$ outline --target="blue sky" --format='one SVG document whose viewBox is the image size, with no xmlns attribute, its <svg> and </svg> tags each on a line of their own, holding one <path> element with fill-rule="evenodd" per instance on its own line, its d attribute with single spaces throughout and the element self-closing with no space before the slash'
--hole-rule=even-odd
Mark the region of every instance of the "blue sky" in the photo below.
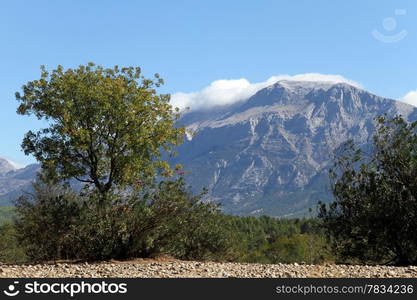
<svg viewBox="0 0 417 300">
<path fill-rule="evenodd" d="M 208 1 L 164 1 L 80 1 L 10 0 L 1 2 L 0 17 L 1 58 L 0 111 L 0 157 L 6 157 L 24 165 L 34 161 L 20 151 L 21 140 L 26 130 L 39 128 L 42 124 L 36 119 L 15 115 L 17 104 L 13 96 L 25 82 L 39 78 L 39 66 L 43 64 L 52 69 L 60 64 L 66 67 L 74 67 L 91 61 L 106 66 L 140 66 L 148 76 L 158 72 L 167 82 L 160 91 L 164 93 L 193 92 L 202 90 L 214 81 L 224 79 L 244 79 L 251 83 L 262 83 L 272 76 L 285 74 L 292 75 L 310 73 L 337 74 L 361 84 L 365 89 L 385 97 L 400 98 L 417 88 L 417 1 L 382 1 L 360 0 L 342 1 L 308 0 Z M 379 31 L 379 40 L 370 32 Z M 389 43 L 380 38 L 398 39 Z"/>
</svg>

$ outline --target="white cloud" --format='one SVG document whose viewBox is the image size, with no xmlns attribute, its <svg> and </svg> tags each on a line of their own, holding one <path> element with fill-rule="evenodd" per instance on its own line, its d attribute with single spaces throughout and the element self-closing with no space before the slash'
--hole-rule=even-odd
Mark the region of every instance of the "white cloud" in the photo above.
<svg viewBox="0 0 417 300">
<path fill-rule="evenodd" d="M 410 104 L 414 106 L 417 106 L 417 90 L 416 90 L 408 93 L 400 99 L 403 102 Z"/>
<path fill-rule="evenodd" d="M 270 77 L 265 82 L 251 83 L 246 78 L 219 80 L 213 82 L 207 87 L 198 92 L 182 93 L 183 92 L 176 93 L 171 96 L 171 104 L 175 107 L 182 109 L 189 106 L 192 110 L 208 108 L 221 105 L 229 105 L 248 98 L 261 89 L 271 85 L 280 80 L 305 81 L 324 81 L 338 83 L 347 83 L 361 88 L 361 85 L 354 81 L 347 79 L 340 75 L 336 75 L 312 73 L 305 73 L 307 74 L 289 75 L 279 75 Z"/>
</svg>

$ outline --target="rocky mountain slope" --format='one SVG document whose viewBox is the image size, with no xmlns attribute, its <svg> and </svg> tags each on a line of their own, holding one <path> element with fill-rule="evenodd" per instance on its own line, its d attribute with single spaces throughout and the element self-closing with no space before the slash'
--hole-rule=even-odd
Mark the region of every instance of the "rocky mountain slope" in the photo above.
<svg viewBox="0 0 417 300">
<path fill-rule="evenodd" d="M 261 90 L 245 101 L 229 106 L 219 107 L 210 110 L 190 112 L 183 117 L 181 122 L 196 133 L 178 149 L 179 155 L 173 162 L 183 164 L 191 173 L 188 177 L 189 183 L 197 190 L 207 186 L 208 192 L 207 199 L 221 203 L 224 210 L 230 213 L 255 215 L 264 214 L 276 216 L 299 216 L 307 213 L 309 207 L 314 207 L 318 200 L 327 201 L 331 199 L 329 188 L 327 170 L 331 163 L 334 150 L 347 140 L 352 139 L 360 143 L 368 143 L 374 130 L 374 117 L 386 114 L 392 116 L 400 114 L 409 119 L 416 120 L 416 108 L 390 99 L 378 97 L 366 91 L 344 83 L 279 81 L 273 85 Z"/>
<path fill-rule="evenodd" d="M 0 206 L 10 205 L 12 201 L 22 194 L 23 191 L 29 191 L 31 188 L 31 182 L 35 179 L 37 171 L 39 170 L 39 165 L 35 164 L 28 165 L 25 168 L 17 169 L 10 164 L 7 160 L 0 158 Z"/>
</svg>

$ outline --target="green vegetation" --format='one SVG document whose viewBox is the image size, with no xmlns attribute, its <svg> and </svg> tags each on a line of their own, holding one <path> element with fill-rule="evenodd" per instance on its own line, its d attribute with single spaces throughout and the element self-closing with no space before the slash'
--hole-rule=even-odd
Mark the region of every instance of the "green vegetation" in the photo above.
<svg viewBox="0 0 417 300">
<path fill-rule="evenodd" d="M 10 206 L 2 207 L 0 205 L 0 225 L 11 221 L 13 216 L 14 210 L 14 208 Z"/>
<path fill-rule="evenodd" d="M 334 250 L 342 259 L 370 263 L 391 263 L 399 265 L 417 264 L 417 241 L 416 237 L 417 225 L 417 180 L 417 122 L 409 124 L 399 116 L 389 121 L 382 117 L 378 119 L 378 127 L 374 137 L 372 149 L 365 151 L 359 149 L 351 142 L 347 143 L 338 156 L 331 174 L 333 181 L 333 191 L 336 201 L 329 206 L 322 203 L 319 216 L 328 235 Z"/>
<path fill-rule="evenodd" d="M 294 262 L 317 263 L 334 260 L 317 220 L 313 219 L 278 219 L 266 216 L 258 217 L 244 217 L 221 215 L 216 207 L 199 201 L 201 195 L 191 196 L 181 179 L 162 183 L 155 190 L 151 200 L 141 206 L 115 205 L 112 210 L 106 213 L 106 218 L 100 219 L 94 210 L 83 209 L 83 202 L 71 190 L 64 187 L 55 187 L 38 181 L 33 199 L 19 198 L 16 209 L 19 216 L 15 225 L 8 224 L 0 227 L 0 262 L 40 261 L 58 259 L 97 260 L 114 258 L 121 259 L 137 257 L 152 257 L 158 255 L 168 255 L 182 259 L 211 260 L 262 263 L 290 263 Z M 159 195 L 169 193 L 169 198 L 160 198 Z M 166 201 L 158 199 L 171 199 Z"/>
<path fill-rule="evenodd" d="M 41 164 L 43 170 L 34 186 L 34 192 L 17 198 L 15 208 L 0 208 L 0 262 L 40 261 L 65 259 L 78 260 L 124 259 L 165 254 L 181 259 L 212 260 L 267 263 L 289 263 L 293 262 L 320 263 L 327 261 L 373 263 L 417 264 L 417 242 L 415 235 L 417 228 L 417 151 L 417 122 L 409 124 L 399 117 L 388 121 L 380 117 L 372 151 L 361 151 L 351 141 L 342 147 L 331 173 L 335 203 L 319 205 L 319 219 L 277 219 L 270 217 L 242 217 L 222 215 L 217 205 L 201 201 L 205 193 L 194 195 L 185 182 L 181 165 L 171 168 L 163 158 L 165 154 L 175 154 L 171 148 L 182 143 L 185 129 L 174 126 L 180 114 L 169 105 L 169 95 L 158 95 L 155 89 L 163 82 L 157 74 L 155 82 L 143 77 L 139 68 L 105 69 L 91 63 L 74 70 L 60 67 L 50 73 L 42 68 L 41 79 L 29 82 L 23 88 L 23 94 L 16 93 L 19 114 L 33 115 L 48 122 L 50 127 L 35 133 L 30 131 L 26 134 L 22 146 L 26 154 L 33 154 Z M 85 185 L 78 193 L 70 187 L 69 180 L 76 180 Z"/>
<path fill-rule="evenodd" d="M 21 247 L 17 239 L 16 228 L 13 223 L 13 218 L 15 209 L 12 207 L 0 207 L 0 262 L 23 262 L 27 260 L 27 258 L 23 247 Z"/>
<path fill-rule="evenodd" d="M 242 262 L 265 263 L 290 263 L 294 262 L 315 263 L 321 263 L 325 261 L 335 261 L 326 242 L 324 234 L 321 231 L 319 222 L 314 219 L 278 219 L 266 216 L 254 217 L 223 216 L 227 221 L 228 227 L 233 237 L 233 242 L 231 246 L 233 250 L 232 260 Z"/>
<path fill-rule="evenodd" d="M 57 260 L 62 259 L 85 260 L 122 259 L 138 257 L 150 257 L 158 255 L 168 255 L 182 259 L 212 260 L 267 263 L 292 262 L 316 263 L 333 260 L 317 221 L 313 219 L 277 219 L 265 216 L 259 217 L 247 217 L 229 216 L 220 214 L 217 206 L 201 202 L 202 195 L 193 195 L 185 184 L 182 176 L 178 176 L 175 180 L 165 180 L 156 185 L 146 187 L 137 198 L 120 199 L 107 209 L 98 211 L 88 206 L 95 202 L 88 198 L 96 194 L 78 195 L 67 186 L 57 184 L 48 180 L 46 176 L 40 176 L 34 186 L 34 193 L 21 197 L 16 201 L 15 214 L 15 223 L 2 226 L 1 256 L 4 262 Z"/>
<path fill-rule="evenodd" d="M 200 202 L 201 195 L 192 195 L 188 190 L 182 177 L 178 179 L 163 181 L 157 185 L 149 187 L 138 196 L 121 198 L 112 205 L 97 211 L 91 198 L 97 194 L 78 196 L 68 187 L 57 185 L 40 177 L 34 187 L 35 192 L 30 197 L 26 196 L 19 198 L 16 204 L 16 220 L 15 227 L 17 238 L 31 261 L 66 259 L 98 260 L 107 259 L 124 259 L 134 257 L 146 257 L 163 253 L 186 259 L 214 259 L 226 251 L 227 239 L 223 230 L 217 206 Z"/>
<path fill-rule="evenodd" d="M 16 232 L 16 228 L 13 224 L 9 223 L 4 223 L 6 224 L 0 225 L 0 262 L 9 263 L 18 263 L 27 261 L 27 258 L 24 247 L 21 246 L 18 241 Z"/>
</svg>

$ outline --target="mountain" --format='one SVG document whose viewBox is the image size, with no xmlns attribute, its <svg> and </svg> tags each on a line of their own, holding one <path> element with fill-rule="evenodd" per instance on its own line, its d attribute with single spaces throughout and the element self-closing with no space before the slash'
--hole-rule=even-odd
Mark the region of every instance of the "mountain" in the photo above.
<svg viewBox="0 0 417 300">
<path fill-rule="evenodd" d="M 6 174 L 11 171 L 16 170 L 12 163 L 5 159 L 1 158 L 0 159 L 0 177 L 5 175 Z"/>
<path fill-rule="evenodd" d="M 185 143 L 176 149 L 180 154 L 171 160 L 172 164 L 181 163 L 189 174 L 186 179 L 196 192 L 201 191 L 205 186 L 208 190 L 206 200 L 222 204 L 223 210 L 227 213 L 247 215 L 259 215 L 264 214 L 282 217 L 302 216 L 308 214 L 308 209 L 315 206 L 318 200 L 325 201 L 332 201 L 328 179 L 328 169 L 331 164 L 334 151 L 344 142 L 350 138 L 366 146 L 370 141 L 375 128 L 374 117 L 386 114 L 390 116 L 400 114 L 410 121 L 417 120 L 417 109 L 412 106 L 390 99 L 379 97 L 359 88 L 343 83 L 280 81 L 259 91 L 253 96 L 232 105 L 215 107 L 211 109 L 191 111 L 182 116 L 180 123 L 195 132 L 194 136 L 189 136 Z M 23 191 L 30 191 L 31 183 L 39 169 L 39 165 L 31 165 L 19 170 L 14 169 L 7 161 L 0 159 L 0 205 L 7 205 Z"/>
<path fill-rule="evenodd" d="M 10 164 L 3 163 L 5 159 L 0 158 L 0 206 L 10 205 L 12 201 L 22 194 L 23 191 L 30 191 L 32 182 L 36 178 L 36 174 L 39 169 L 39 165 L 35 164 L 32 164 L 20 169 L 16 169 Z"/>
<path fill-rule="evenodd" d="M 399 114 L 410 120 L 417 120 L 417 113 L 414 107 L 397 101 L 376 96 L 362 89 L 343 83 L 280 81 L 259 91 L 247 100 L 228 106 L 219 107 L 209 110 L 190 112 L 183 116 L 181 123 L 196 133 L 177 149 L 179 154 L 171 162 L 184 164 L 185 170 L 192 172 L 188 177 L 188 183 L 197 191 L 204 187 L 208 188 L 207 200 L 220 203 L 225 211 L 229 213 L 250 215 L 297 216 L 305 215 L 310 207 L 314 207 L 318 200 L 331 201 L 327 172 L 332 160 L 332 154 L 345 140 L 352 139 L 361 144 L 369 143 L 375 127 L 374 118 L 384 114 L 391 116 Z"/>
</svg>

